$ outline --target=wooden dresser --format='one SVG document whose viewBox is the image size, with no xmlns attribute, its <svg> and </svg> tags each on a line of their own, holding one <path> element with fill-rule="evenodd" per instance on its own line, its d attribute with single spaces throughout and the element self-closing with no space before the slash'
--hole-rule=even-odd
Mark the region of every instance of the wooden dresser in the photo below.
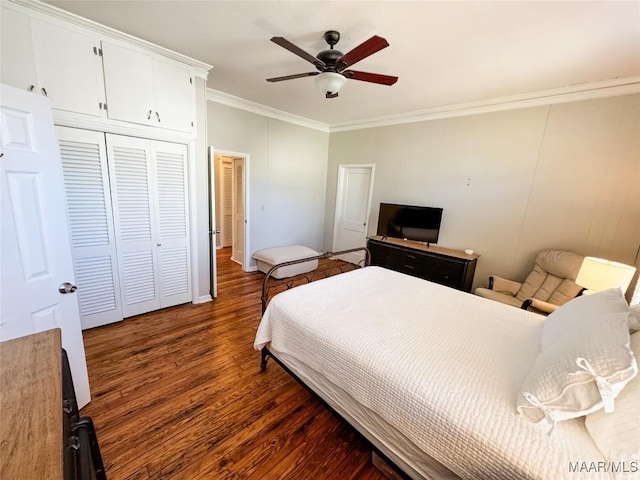
<svg viewBox="0 0 640 480">
<path fill-rule="evenodd" d="M 0 343 L 0 478 L 9 480 L 18 479 L 45 479 L 50 480 L 65 479 L 106 479 L 97 440 L 91 419 L 79 415 L 66 354 L 61 346 L 61 333 L 58 328 Z"/>
<path fill-rule="evenodd" d="M 368 237 L 367 246 L 371 255 L 371 264 L 384 267 L 464 291 L 471 292 L 478 255 L 474 254 L 469 255 L 462 251 L 436 246 L 428 246 L 418 242 L 376 236 Z"/>
</svg>

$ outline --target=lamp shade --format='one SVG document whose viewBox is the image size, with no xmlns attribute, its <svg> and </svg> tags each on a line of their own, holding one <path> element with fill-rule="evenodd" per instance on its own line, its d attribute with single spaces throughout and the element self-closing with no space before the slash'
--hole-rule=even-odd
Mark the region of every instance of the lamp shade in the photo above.
<svg viewBox="0 0 640 480">
<path fill-rule="evenodd" d="M 315 77 L 315 81 L 318 88 L 324 93 L 334 94 L 339 92 L 340 90 L 346 82 L 346 78 L 342 75 L 338 73 L 330 72 L 325 72 L 320 74 Z"/>
<path fill-rule="evenodd" d="M 594 257 L 585 257 L 575 282 L 579 285 L 593 291 L 600 291 L 616 287 L 620 287 L 624 293 L 627 289 L 632 279 L 636 269 L 631 266 Z"/>
</svg>

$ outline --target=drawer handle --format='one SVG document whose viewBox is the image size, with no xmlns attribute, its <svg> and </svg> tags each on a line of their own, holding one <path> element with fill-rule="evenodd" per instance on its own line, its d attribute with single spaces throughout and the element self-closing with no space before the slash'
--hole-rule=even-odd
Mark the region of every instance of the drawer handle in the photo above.
<svg viewBox="0 0 640 480">
<path fill-rule="evenodd" d="M 79 437 L 74 435 L 69 437 L 69 441 L 68 445 L 70 449 L 71 448 L 75 450 L 78 450 L 80 447 Z"/>
<path fill-rule="evenodd" d="M 414 269 L 414 266 L 410 265 L 404 265 L 404 267 L 412 270 Z"/>
<path fill-rule="evenodd" d="M 417 258 L 415 256 L 407 254 L 407 256 L 406 254 L 407 258 L 413 259 Z"/>
<path fill-rule="evenodd" d="M 65 400 L 63 403 L 63 411 L 67 414 L 69 414 L 73 412 L 73 405 L 71 401 L 72 400 Z"/>
</svg>

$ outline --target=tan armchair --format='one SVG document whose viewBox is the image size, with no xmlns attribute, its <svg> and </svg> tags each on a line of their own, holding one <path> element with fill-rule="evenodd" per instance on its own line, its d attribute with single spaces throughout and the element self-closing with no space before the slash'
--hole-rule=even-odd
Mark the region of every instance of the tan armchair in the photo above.
<svg viewBox="0 0 640 480">
<path fill-rule="evenodd" d="M 505 279 L 498 276 L 489 276 L 489 288 L 477 288 L 474 294 L 510 305 L 548 315 L 560 306 L 579 295 L 585 289 L 574 282 L 585 257 L 571 252 L 550 250 L 541 252 L 537 255 L 533 270 L 523 283 Z"/>
</svg>

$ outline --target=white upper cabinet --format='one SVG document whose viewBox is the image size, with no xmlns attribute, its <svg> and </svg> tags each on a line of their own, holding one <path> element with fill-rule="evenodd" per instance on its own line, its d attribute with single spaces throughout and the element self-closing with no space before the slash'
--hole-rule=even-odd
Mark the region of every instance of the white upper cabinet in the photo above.
<svg viewBox="0 0 640 480">
<path fill-rule="evenodd" d="M 2 9 L 0 17 L 0 57 L 1 61 L 0 76 L 1 83 L 7 84 L 23 90 L 35 90 L 38 83 L 31 35 L 30 18 L 25 15 L 9 9 Z"/>
<path fill-rule="evenodd" d="M 41 93 L 51 98 L 52 108 L 97 116 L 101 114 L 100 104 L 104 102 L 104 90 L 101 61 L 99 54 L 99 40 L 89 31 L 64 28 L 48 23 L 32 19 L 31 26 L 39 89 Z"/>
<path fill-rule="evenodd" d="M 103 61 L 107 101 L 108 118 L 188 132 L 192 131 L 194 117 L 193 110 L 194 98 L 193 77 L 190 67 L 124 45 L 102 41 Z"/>
<path fill-rule="evenodd" d="M 1 82 L 15 87 L 50 97 L 52 108 L 95 116 L 101 116 L 100 104 L 104 102 L 104 89 L 101 60 L 99 56 L 99 41 L 91 31 L 76 27 L 69 29 L 31 18 L 19 12 L 3 7 L 1 18 Z"/>
</svg>

